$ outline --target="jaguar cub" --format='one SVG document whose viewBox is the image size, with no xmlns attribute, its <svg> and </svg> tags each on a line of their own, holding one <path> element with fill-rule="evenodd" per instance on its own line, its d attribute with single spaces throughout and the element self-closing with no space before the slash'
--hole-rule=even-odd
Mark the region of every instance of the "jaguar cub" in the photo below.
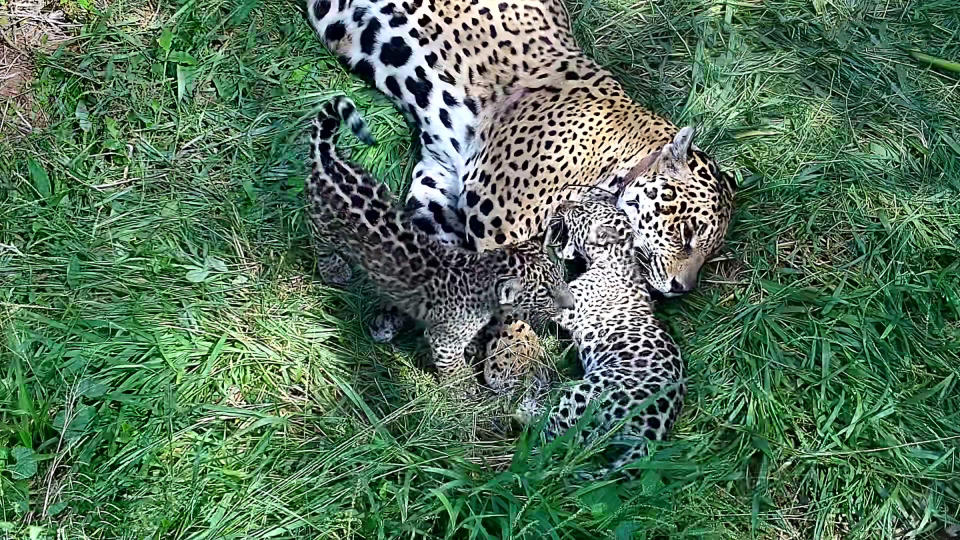
<svg viewBox="0 0 960 540">
<path fill-rule="evenodd" d="M 443 379 L 463 379 L 472 391 L 474 377 L 464 358 L 464 351 L 477 333 L 494 317 L 520 316 L 526 320 L 542 321 L 573 305 L 572 297 L 559 266 L 552 261 L 541 244 L 528 241 L 509 247 L 482 253 L 441 245 L 413 227 L 397 209 L 387 188 L 338 155 L 334 146 L 341 121 L 346 121 L 359 139 L 370 141 L 369 132 L 352 102 L 343 96 L 326 103 L 313 124 L 311 147 L 312 171 L 306 183 L 310 217 L 324 243 L 339 242 L 339 254 L 363 269 L 384 295 L 408 315 L 426 324 L 425 333 L 438 370 Z"/>
<path fill-rule="evenodd" d="M 587 270 L 570 284 L 576 306 L 562 311 L 555 321 L 569 331 L 577 347 L 584 372 L 583 379 L 564 389 L 558 404 L 552 407 L 547 426 L 548 437 L 558 436 L 576 424 L 591 405 L 596 406 L 587 431 L 591 435 L 601 435 L 623 423 L 623 429 L 611 439 L 611 444 L 623 449 L 610 468 L 603 471 L 616 470 L 646 455 L 646 441 L 662 439 L 669 432 L 680 410 L 685 392 L 684 364 L 673 340 L 654 315 L 654 305 L 648 290 L 645 268 L 639 264 L 628 240 L 633 234 L 627 217 L 617 209 L 612 200 L 587 199 L 576 202 L 565 202 L 559 206 L 549 231 L 550 238 L 564 247 L 560 256 L 580 255 L 586 262 Z M 518 419 L 531 418 L 530 410 L 518 411 Z M 542 397 L 532 416 L 543 410 Z"/>
</svg>

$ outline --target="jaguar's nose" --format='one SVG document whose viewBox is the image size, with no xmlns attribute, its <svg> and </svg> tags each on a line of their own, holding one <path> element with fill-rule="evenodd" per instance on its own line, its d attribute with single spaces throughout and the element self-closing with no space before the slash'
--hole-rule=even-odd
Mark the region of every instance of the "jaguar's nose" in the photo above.
<svg viewBox="0 0 960 540">
<path fill-rule="evenodd" d="M 672 278 L 670 282 L 670 293 L 675 294 L 680 294 L 688 292 L 692 289 L 692 286 L 682 283 L 676 278 Z"/>
</svg>

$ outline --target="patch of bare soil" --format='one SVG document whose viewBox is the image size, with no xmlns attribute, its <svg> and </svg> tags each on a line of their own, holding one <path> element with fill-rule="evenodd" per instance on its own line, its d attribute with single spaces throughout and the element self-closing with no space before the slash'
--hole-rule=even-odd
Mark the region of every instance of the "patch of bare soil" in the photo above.
<svg viewBox="0 0 960 540">
<path fill-rule="evenodd" d="M 51 52 L 69 37 L 77 25 L 68 22 L 58 3 L 41 0 L 0 0 L 0 136 L 26 134 L 45 125 L 47 119 L 41 107 L 37 107 L 31 85 L 33 78 L 34 55 L 38 52 Z"/>
</svg>

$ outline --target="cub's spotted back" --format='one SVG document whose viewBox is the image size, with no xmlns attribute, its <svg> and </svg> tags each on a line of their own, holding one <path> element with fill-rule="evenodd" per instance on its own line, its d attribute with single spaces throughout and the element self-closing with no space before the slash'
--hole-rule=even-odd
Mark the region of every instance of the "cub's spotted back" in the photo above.
<svg viewBox="0 0 960 540">
<path fill-rule="evenodd" d="M 628 240 L 632 235 L 630 221 L 609 201 L 592 199 L 565 203 L 558 208 L 550 237 L 559 238 L 563 246 L 562 253 L 584 257 L 588 269 L 570 284 L 576 307 L 562 311 L 556 321 L 569 331 L 577 347 L 584 372 L 583 379 L 564 388 L 557 404 L 551 408 L 548 423 L 548 436 L 558 436 L 578 423 L 590 407 L 596 411 L 587 429 L 587 437 L 599 436 L 622 424 L 611 443 L 622 450 L 609 469 L 617 470 L 647 454 L 647 440 L 661 440 L 671 429 L 679 413 L 686 390 L 683 361 L 674 341 L 655 317 L 653 302 L 648 292 L 644 269 L 637 262 Z"/>
<path fill-rule="evenodd" d="M 572 306 L 572 299 L 559 267 L 552 261 L 539 243 L 526 242 L 507 248 L 481 253 L 473 252 L 440 244 L 412 226 L 403 213 L 397 210 L 386 187 L 337 155 L 335 145 L 339 125 L 344 118 L 359 137 L 370 139 L 369 132 L 350 100 L 340 97 L 325 104 L 314 123 L 311 149 L 312 169 L 306 184 L 310 215 L 322 241 L 340 245 L 339 254 L 365 270 L 368 276 L 399 309 L 426 324 L 426 334 L 438 369 L 445 378 L 462 378 L 472 388 L 472 373 L 464 359 L 464 350 L 477 333 L 494 317 L 503 318 L 514 316 L 536 321 L 555 316 L 560 308 Z"/>
</svg>

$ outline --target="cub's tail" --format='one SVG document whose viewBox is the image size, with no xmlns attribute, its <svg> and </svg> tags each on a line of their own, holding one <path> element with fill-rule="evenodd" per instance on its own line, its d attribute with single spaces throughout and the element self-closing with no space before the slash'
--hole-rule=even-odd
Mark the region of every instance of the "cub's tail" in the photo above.
<svg viewBox="0 0 960 540">
<path fill-rule="evenodd" d="M 394 205 L 393 197 L 387 186 L 373 179 L 356 165 L 337 156 L 335 145 L 340 124 L 345 121 L 358 138 L 370 142 L 374 141 L 368 129 L 353 103 L 347 98 L 338 97 L 325 104 L 313 123 L 310 155 L 313 166 L 306 184 L 311 218 L 318 230 L 325 231 L 324 237 L 335 243 L 344 256 L 363 267 L 370 273 L 392 283 L 381 283 L 388 294 L 394 292 L 392 280 L 409 280 L 411 257 L 422 252 L 426 241 L 410 228 Z"/>
<path fill-rule="evenodd" d="M 307 191 L 310 198 L 313 221 L 330 221 L 326 226 L 345 225 L 360 236 L 367 236 L 367 231 L 375 230 L 386 221 L 399 222 L 399 217 L 392 207 L 392 197 L 387 186 L 369 177 L 363 169 L 339 156 L 336 147 L 340 124 L 345 121 L 358 139 L 373 145 L 374 140 L 366 123 L 351 100 L 343 96 L 338 96 L 324 104 L 312 124 L 310 155 L 312 166 L 310 176 L 307 181 Z"/>
<path fill-rule="evenodd" d="M 362 116 L 358 111 L 353 101 L 344 96 L 338 96 L 324 104 L 314 123 L 315 127 L 319 128 L 319 132 L 313 132 L 313 149 L 319 144 L 325 142 L 332 146 L 336 143 L 339 124 L 346 123 L 353 133 L 359 140 L 368 145 L 375 145 L 376 141 Z"/>
</svg>

